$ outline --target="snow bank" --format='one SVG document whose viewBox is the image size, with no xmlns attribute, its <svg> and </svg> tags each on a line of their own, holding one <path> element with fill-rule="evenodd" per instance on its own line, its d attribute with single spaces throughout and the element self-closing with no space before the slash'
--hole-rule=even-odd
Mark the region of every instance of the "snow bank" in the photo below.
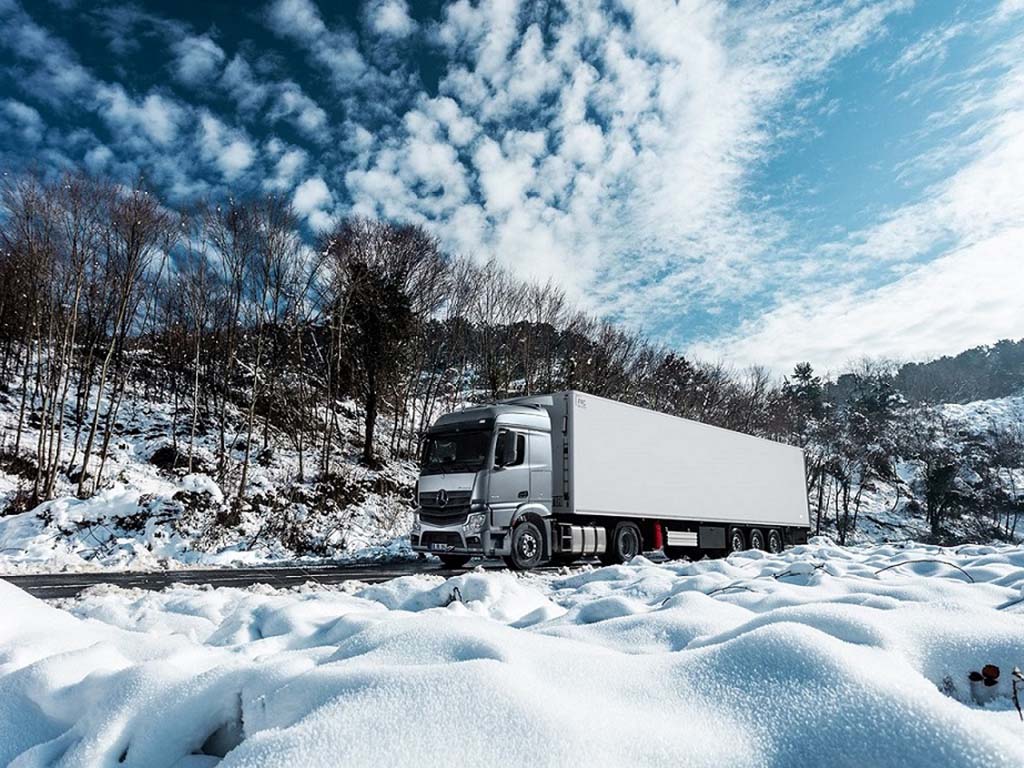
<svg viewBox="0 0 1024 768">
<path fill-rule="evenodd" d="M 349 582 L 334 590 L 311 584 L 294 591 L 178 587 L 157 593 L 99 587 L 76 599 L 47 605 L 0 581 L 6 621 L 0 624 L 0 765 L 275 766 L 510 764 L 537 765 L 788 765 L 1013 766 L 1024 764 L 1024 729 L 1010 701 L 1010 670 L 1024 663 L 1024 548 L 835 547 L 827 543 L 800 547 L 776 557 L 752 552 L 721 561 L 655 564 L 638 557 L 631 565 L 538 576 L 472 572 L 450 579 L 415 575 L 372 587 Z M 990 702 L 978 704 L 971 693 L 967 675 L 989 663 L 1003 671 Z"/>
</svg>

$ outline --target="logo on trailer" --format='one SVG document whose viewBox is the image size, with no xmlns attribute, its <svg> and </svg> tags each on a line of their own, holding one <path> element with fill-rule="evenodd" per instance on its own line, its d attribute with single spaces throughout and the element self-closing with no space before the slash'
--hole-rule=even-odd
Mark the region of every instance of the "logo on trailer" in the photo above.
<svg viewBox="0 0 1024 768">
<path fill-rule="evenodd" d="M 436 501 L 438 507 L 446 507 L 448 503 L 449 499 L 448 492 L 444 489 L 440 489 L 437 494 Z"/>
</svg>

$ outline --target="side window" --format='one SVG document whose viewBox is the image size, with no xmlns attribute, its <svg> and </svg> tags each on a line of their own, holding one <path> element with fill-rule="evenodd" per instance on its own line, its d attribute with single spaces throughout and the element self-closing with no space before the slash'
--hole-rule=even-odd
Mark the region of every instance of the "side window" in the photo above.
<svg viewBox="0 0 1024 768">
<path fill-rule="evenodd" d="M 509 430 L 501 429 L 498 435 L 495 452 L 495 466 L 504 467 L 511 467 L 523 465 L 526 460 L 526 435 Z"/>
</svg>

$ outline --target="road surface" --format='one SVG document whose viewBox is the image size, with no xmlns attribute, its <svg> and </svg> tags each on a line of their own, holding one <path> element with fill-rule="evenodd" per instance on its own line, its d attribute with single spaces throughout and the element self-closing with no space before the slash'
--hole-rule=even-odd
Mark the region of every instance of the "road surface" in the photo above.
<svg viewBox="0 0 1024 768">
<path fill-rule="evenodd" d="M 412 561 L 386 564 L 378 563 L 300 567 L 251 567 L 154 571 L 150 572 L 128 571 L 11 575 L 0 577 L 37 597 L 44 599 L 73 597 L 89 587 L 104 584 L 151 590 L 161 590 L 175 583 L 232 587 L 243 587 L 255 584 L 264 584 L 275 587 L 295 587 L 310 581 L 325 584 L 333 584 L 351 580 L 374 583 L 414 574 L 428 574 L 448 577 L 465 572 L 465 569 L 448 569 L 435 562 Z M 481 562 L 475 560 L 469 567 L 479 564 L 488 569 L 500 569 L 505 567 L 499 560 Z"/>
</svg>

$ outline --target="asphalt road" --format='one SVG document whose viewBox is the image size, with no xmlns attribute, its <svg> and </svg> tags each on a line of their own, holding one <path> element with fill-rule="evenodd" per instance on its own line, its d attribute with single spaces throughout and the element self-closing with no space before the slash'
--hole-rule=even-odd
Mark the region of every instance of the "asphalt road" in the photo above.
<svg viewBox="0 0 1024 768">
<path fill-rule="evenodd" d="M 160 590 L 175 584 L 207 585 L 221 587 L 241 587 L 257 584 L 265 584 L 275 587 L 289 587 L 298 586 L 310 581 L 325 584 L 333 584 L 351 580 L 374 583 L 414 574 L 429 574 L 447 577 L 463 573 L 466 569 L 448 569 L 434 562 L 420 562 L 415 561 L 387 564 L 374 563 L 332 566 L 298 567 L 247 567 L 195 570 L 191 569 L 144 572 L 136 571 L 12 575 L 0 577 L 37 597 L 44 599 L 73 597 L 89 587 L 104 584 L 151 590 Z M 505 566 L 499 561 L 471 562 L 470 568 L 479 564 L 488 569 L 500 569 Z"/>
</svg>

